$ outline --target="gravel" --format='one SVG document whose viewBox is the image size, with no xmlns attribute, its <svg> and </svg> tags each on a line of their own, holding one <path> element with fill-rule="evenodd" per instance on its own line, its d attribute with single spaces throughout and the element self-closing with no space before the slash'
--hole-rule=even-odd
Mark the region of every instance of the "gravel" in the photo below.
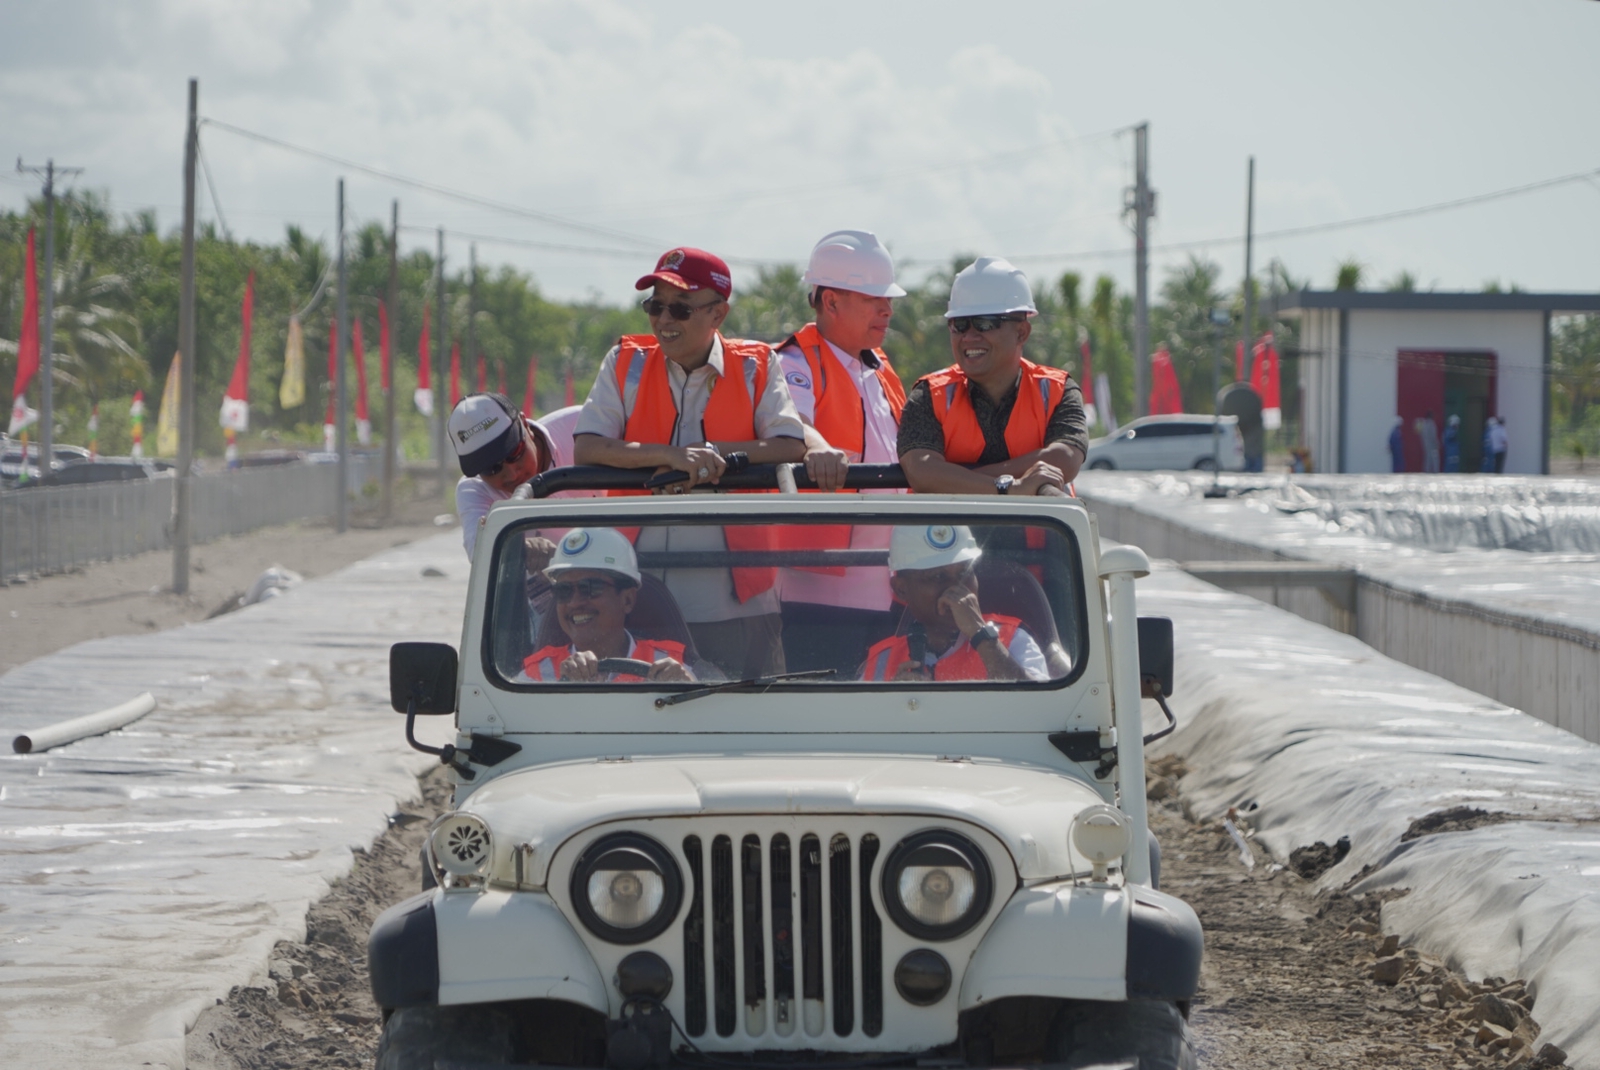
<svg viewBox="0 0 1600 1070">
<path fill-rule="evenodd" d="M 1195 815 L 1182 797 L 1183 760 L 1170 754 L 1151 763 L 1151 827 L 1163 845 L 1162 888 L 1185 899 L 1198 912 L 1207 936 L 1201 987 L 1191 1018 L 1203 1066 L 1295 1070 L 1364 1070 L 1376 1066 L 1429 1070 L 1546 1070 L 1566 1063 L 1559 1049 L 1539 1043 L 1534 994 L 1521 980 L 1490 978 L 1475 983 L 1381 930 L 1381 904 L 1402 894 L 1321 893 L 1249 835 L 1248 817 L 1233 817 L 1251 845 L 1256 864 L 1247 869 L 1221 818 Z M 448 803 L 449 785 L 440 769 L 421 779 L 418 798 L 393 817 L 391 828 L 308 915 L 306 942 L 276 945 L 264 986 L 234 988 L 228 999 L 203 1013 L 188 1037 L 190 1070 L 315 1070 L 372 1065 L 380 1027 L 366 975 L 365 939 L 376 914 L 420 888 L 419 848 L 429 819 Z M 1308 845 L 1317 857 L 1338 849 Z"/>
</svg>

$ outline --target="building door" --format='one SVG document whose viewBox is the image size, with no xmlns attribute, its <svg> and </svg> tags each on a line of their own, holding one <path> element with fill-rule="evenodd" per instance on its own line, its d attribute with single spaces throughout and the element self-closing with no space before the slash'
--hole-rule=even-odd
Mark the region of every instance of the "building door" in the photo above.
<svg viewBox="0 0 1600 1070">
<path fill-rule="evenodd" d="M 1424 471 L 1425 448 L 1416 424 L 1431 412 L 1442 443 L 1449 416 L 1460 416 L 1461 471 L 1477 471 L 1481 462 L 1483 433 L 1487 417 L 1494 414 L 1497 358 L 1493 352 L 1400 350 L 1397 354 L 1397 415 L 1401 418 L 1406 472 Z"/>
</svg>

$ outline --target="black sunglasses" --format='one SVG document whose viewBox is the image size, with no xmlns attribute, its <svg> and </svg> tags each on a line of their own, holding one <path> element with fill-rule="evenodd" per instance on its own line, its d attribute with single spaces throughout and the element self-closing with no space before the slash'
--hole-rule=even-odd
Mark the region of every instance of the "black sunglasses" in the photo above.
<svg viewBox="0 0 1600 1070">
<path fill-rule="evenodd" d="M 527 443 L 525 438 L 519 440 L 517 444 L 506 456 L 502 461 L 484 470 L 480 475 L 485 478 L 497 476 L 506 466 L 518 463 L 526 452 Z"/>
<path fill-rule="evenodd" d="M 702 305 L 692 305 L 685 301 L 679 300 L 668 303 L 651 296 L 641 303 L 641 307 L 649 317 L 658 317 L 665 313 L 669 314 L 675 320 L 682 322 L 689 320 L 695 313 L 701 310 L 714 307 L 721 303 L 721 299 Z"/>
<path fill-rule="evenodd" d="M 557 602 L 569 602 L 577 595 L 581 593 L 585 598 L 592 599 L 600 596 L 604 591 L 620 589 L 620 585 L 612 581 L 600 578 L 588 578 L 577 581 L 566 581 L 553 583 L 550 587 Z"/>
<path fill-rule="evenodd" d="M 962 334 L 971 329 L 986 333 L 996 330 L 1004 323 L 1013 322 L 1021 322 L 1026 319 L 1026 315 L 1016 314 L 1006 315 L 985 315 L 965 317 L 955 317 L 947 320 L 951 333 Z"/>
</svg>

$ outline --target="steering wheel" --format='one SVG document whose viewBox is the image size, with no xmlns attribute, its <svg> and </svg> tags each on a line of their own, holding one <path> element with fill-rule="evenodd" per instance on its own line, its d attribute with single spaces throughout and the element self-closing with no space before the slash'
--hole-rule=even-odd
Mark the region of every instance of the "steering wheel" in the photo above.
<svg viewBox="0 0 1600 1070">
<path fill-rule="evenodd" d="M 603 674 L 628 674 L 643 677 L 647 676 L 652 667 L 652 663 L 642 660 L 622 657 L 600 659 L 597 666 L 597 671 Z"/>
</svg>

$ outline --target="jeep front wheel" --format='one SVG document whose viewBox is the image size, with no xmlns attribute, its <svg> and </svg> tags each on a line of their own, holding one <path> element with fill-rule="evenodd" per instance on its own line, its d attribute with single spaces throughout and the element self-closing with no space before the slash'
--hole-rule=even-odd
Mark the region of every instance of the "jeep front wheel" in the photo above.
<svg viewBox="0 0 1600 1070">
<path fill-rule="evenodd" d="M 509 1015 L 500 1007 L 465 1005 L 443 1007 L 425 1006 L 396 1009 L 384 1024 L 376 1056 L 376 1070 L 434 1070 L 436 1063 L 444 1064 L 452 1062 L 502 1064 L 512 1062 L 512 1024 Z"/>
<path fill-rule="evenodd" d="M 1134 1000 L 1125 1002 L 1074 1002 L 1065 1007 L 1049 1034 L 1045 1062 L 1062 1064 L 1068 1070 L 1099 1066 L 1103 1064 L 1124 1065 L 1131 1062 L 1142 1070 L 1195 1070 L 1197 1061 L 1186 1017 L 1174 1003 L 1156 1000 Z"/>
</svg>

